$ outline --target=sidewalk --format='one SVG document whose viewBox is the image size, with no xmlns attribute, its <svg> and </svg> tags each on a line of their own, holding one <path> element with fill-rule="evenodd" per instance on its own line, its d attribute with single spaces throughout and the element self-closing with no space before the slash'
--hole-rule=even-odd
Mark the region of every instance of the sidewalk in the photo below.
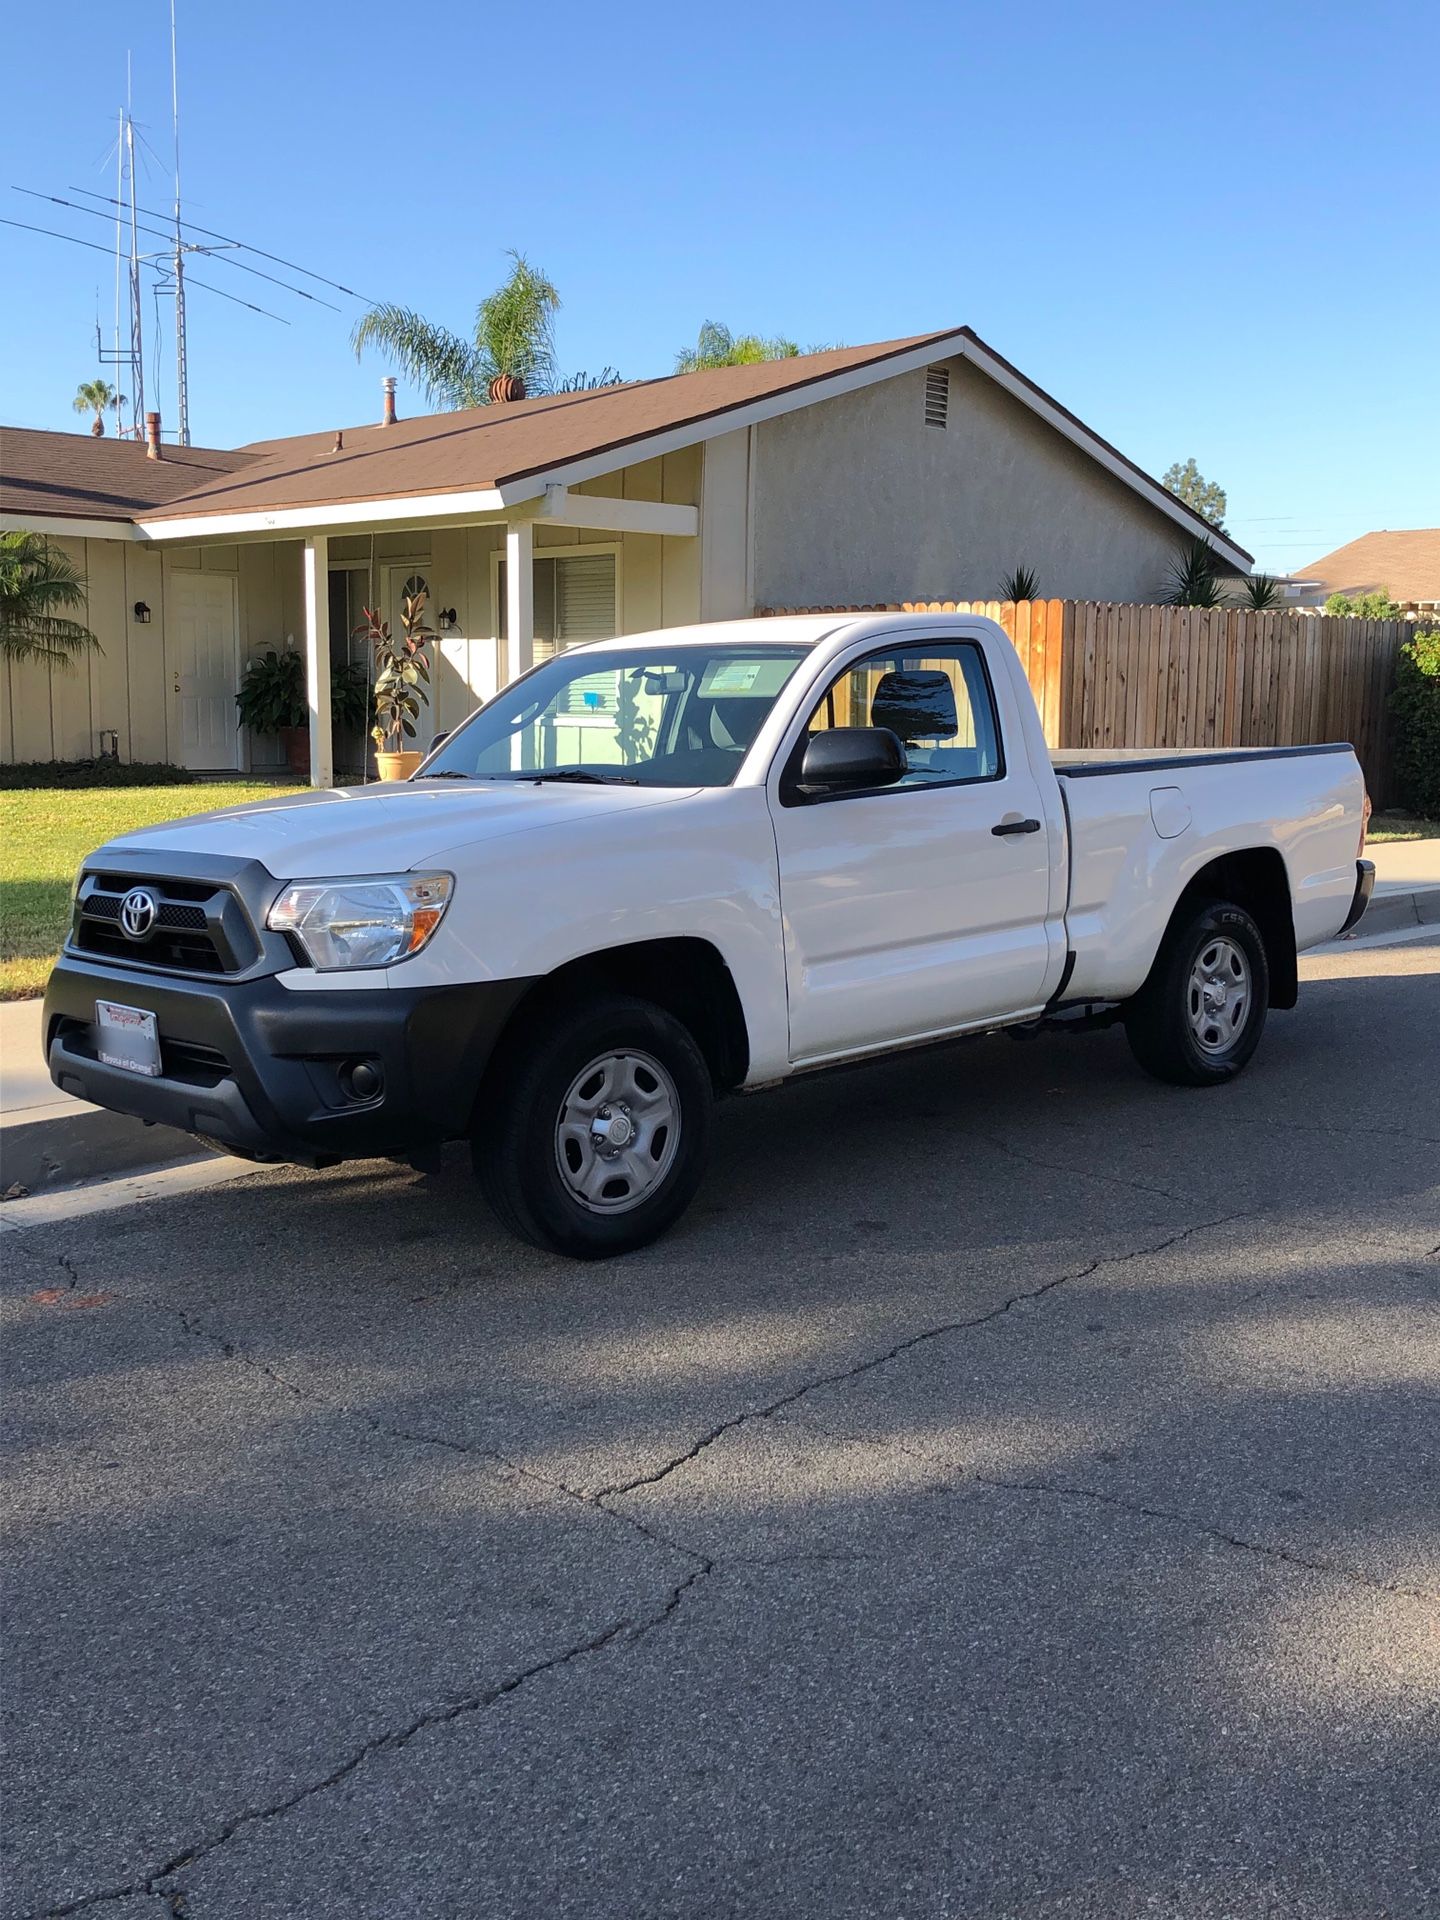
<svg viewBox="0 0 1440 1920">
<path fill-rule="evenodd" d="M 17 1185 L 31 1192 L 84 1179 L 156 1166 L 164 1162 L 207 1157 L 206 1150 L 188 1135 L 96 1108 L 60 1092 L 51 1081 L 41 1053 L 41 1000 L 0 1003 L 0 1194 Z"/>
<path fill-rule="evenodd" d="M 1440 838 L 1367 844 L 1364 855 L 1376 864 L 1376 893 L 1423 888 L 1440 888 Z"/>
</svg>

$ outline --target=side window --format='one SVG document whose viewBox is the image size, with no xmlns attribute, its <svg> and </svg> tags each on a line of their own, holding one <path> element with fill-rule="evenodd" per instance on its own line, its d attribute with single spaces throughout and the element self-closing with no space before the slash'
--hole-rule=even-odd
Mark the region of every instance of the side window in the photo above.
<svg viewBox="0 0 1440 1920">
<path fill-rule="evenodd" d="M 899 737 L 907 754 L 908 770 L 897 785 L 909 787 L 997 779 L 1003 772 L 1003 758 L 993 696 L 979 648 L 968 642 L 893 651 L 869 656 L 845 669 L 827 688 L 809 722 L 806 734 L 832 727 L 887 727 Z"/>
</svg>

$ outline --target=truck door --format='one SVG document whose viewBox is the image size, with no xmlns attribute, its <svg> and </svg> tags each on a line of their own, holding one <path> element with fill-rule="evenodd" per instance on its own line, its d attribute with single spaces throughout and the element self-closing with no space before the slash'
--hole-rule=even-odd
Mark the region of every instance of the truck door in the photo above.
<svg viewBox="0 0 1440 1920">
<path fill-rule="evenodd" d="M 1042 1005 L 1049 960 L 1050 861 L 1040 789 L 1018 737 L 1007 754 L 995 694 L 982 650 L 974 641 L 936 637 L 889 645 L 845 666 L 821 696 L 794 751 L 771 779 L 788 984 L 791 1058 L 797 1063 L 948 1030 Z M 795 784 L 806 738 L 836 725 L 887 727 L 906 748 L 908 770 L 894 786 L 807 799 Z"/>
</svg>

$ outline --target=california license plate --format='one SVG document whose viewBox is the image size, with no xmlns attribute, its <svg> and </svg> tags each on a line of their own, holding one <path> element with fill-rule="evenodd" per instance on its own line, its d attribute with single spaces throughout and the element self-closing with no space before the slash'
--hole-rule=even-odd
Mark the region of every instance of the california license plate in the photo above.
<svg viewBox="0 0 1440 1920">
<path fill-rule="evenodd" d="M 150 1077 L 157 1077 L 161 1071 L 160 1049 L 156 1016 L 151 1012 L 104 1000 L 96 1000 L 96 1046 L 99 1059 L 107 1065 Z"/>
</svg>

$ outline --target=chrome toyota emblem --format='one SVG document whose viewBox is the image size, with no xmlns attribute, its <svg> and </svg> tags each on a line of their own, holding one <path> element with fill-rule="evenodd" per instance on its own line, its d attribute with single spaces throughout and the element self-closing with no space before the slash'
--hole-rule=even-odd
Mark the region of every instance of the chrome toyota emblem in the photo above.
<svg viewBox="0 0 1440 1920">
<path fill-rule="evenodd" d="M 158 913 L 158 905 L 155 895 L 146 888 L 134 888 L 125 894 L 120 904 L 119 919 L 122 930 L 132 940 L 143 940 L 152 932 Z"/>
</svg>

